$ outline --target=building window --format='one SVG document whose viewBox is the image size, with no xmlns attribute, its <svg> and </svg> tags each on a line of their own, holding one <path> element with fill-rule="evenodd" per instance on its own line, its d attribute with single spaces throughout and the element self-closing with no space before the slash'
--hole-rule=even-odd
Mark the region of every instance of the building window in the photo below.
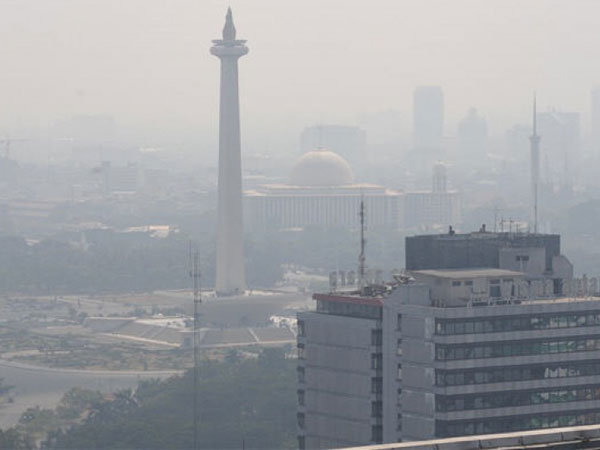
<svg viewBox="0 0 600 450">
<path fill-rule="evenodd" d="M 304 337 L 305 335 L 305 324 L 303 320 L 298 320 L 297 324 L 298 330 L 298 336 Z"/>
<path fill-rule="evenodd" d="M 373 377 L 371 383 L 372 383 L 371 392 L 375 394 L 381 394 L 382 392 L 382 381 L 381 377 Z"/>
<path fill-rule="evenodd" d="M 452 286 L 454 287 L 458 287 L 462 285 L 461 281 L 452 281 Z"/>
<path fill-rule="evenodd" d="M 297 416 L 297 420 L 298 426 L 300 429 L 304 429 L 305 425 L 305 414 L 303 413 L 298 413 Z"/>
<path fill-rule="evenodd" d="M 373 401 L 372 404 L 372 417 L 378 418 L 382 417 L 382 401 Z"/>
<path fill-rule="evenodd" d="M 593 351 L 600 350 L 600 335 L 593 336 L 577 336 L 557 339 L 539 340 L 529 340 L 494 342 L 477 344 L 460 344 L 444 345 L 440 344 L 436 345 L 436 359 L 441 361 L 450 360 L 476 359 L 521 356 L 561 353 L 569 353 Z"/>
<path fill-rule="evenodd" d="M 298 344 L 297 349 L 298 359 L 305 359 L 305 348 L 304 344 Z"/>
<path fill-rule="evenodd" d="M 376 370 L 380 370 L 382 367 L 382 355 L 381 353 L 371 354 L 371 368 Z"/>
<path fill-rule="evenodd" d="M 371 441 L 376 444 L 378 444 L 382 443 L 383 439 L 382 426 L 380 425 L 376 425 L 372 426 L 372 434 Z"/>
<path fill-rule="evenodd" d="M 401 431 L 402 429 L 402 414 L 398 413 L 397 416 L 397 431 Z"/>
<path fill-rule="evenodd" d="M 600 365 L 594 361 L 581 361 L 554 363 L 539 364 L 523 367 L 524 366 L 499 368 L 485 368 L 461 370 L 436 370 L 436 384 L 439 386 L 447 386 L 480 384 L 548 379 L 557 378 L 566 378 L 586 376 L 595 376 L 600 375 Z"/>
<path fill-rule="evenodd" d="M 382 330 L 378 330 L 376 329 L 371 331 L 371 345 L 374 346 L 381 346 L 382 344 Z"/>
<path fill-rule="evenodd" d="M 452 395 L 448 396 L 436 396 L 436 409 L 441 412 L 488 409 L 491 408 L 508 408 L 532 405 L 600 400 L 600 385 L 567 387 L 521 391 L 508 391 L 461 395 L 457 396 Z"/>
<path fill-rule="evenodd" d="M 397 378 L 398 380 L 402 380 L 402 365 L 400 364 L 398 364 L 397 369 Z"/>
<path fill-rule="evenodd" d="M 569 427 L 596 424 L 600 421 L 600 409 L 587 409 L 589 410 L 566 411 L 562 411 L 541 415 L 539 414 L 496 417 L 492 419 L 475 419 L 455 421 L 436 421 L 436 435 L 443 437 L 461 436 L 477 434 L 490 434 L 558 427 Z"/>
<path fill-rule="evenodd" d="M 600 326 L 600 314 L 596 311 L 585 311 L 574 314 L 545 314 L 510 316 L 490 318 L 458 319 L 436 319 L 436 334 L 441 335 L 454 335 L 459 334 L 484 333 L 514 331 L 537 330 L 561 328 L 587 327 L 592 326 Z"/>
<path fill-rule="evenodd" d="M 520 262 L 522 261 L 524 262 L 529 261 L 529 255 L 517 255 L 516 257 L 516 261 Z"/>
<path fill-rule="evenodd" d="M 305 450 L 305 437 L 303 436 L 298 436 L 298 444 L 299 450 Z"/>
<path fill-rule="evenodd" d="M 398 314 L 397 317 L 397 331 L 401 331 L 402 329 L 402 314 Z"/>
<path fill-rule="evenodd" d="M 472 280 L 469 280 L 465 281 L 465 286 L 473 286 L 473 282 Z"/>
<path fill-rule="evenodd" d="M 299 367 L 297 368 L 298 378 L 298 382 L 300 383 L 304 383 L 305 381 L 305 368 L 303 367 Z"/>
<path fill-rule="evenodd" d="M 489 290 L 489 294 L 491 298 L 497 298 L 501 297 L 501 290 L 499 285 L 490 285 Z"/>
<path fill-rule="evenodd" d="M 398 339 L 397 342 L 397 354 L 398 356 L 402 356 L 403 352 L 402 347 L 402 339 Z"/>
<path fill-rule="evenodd" d="M 303 390 L 299 390 L 297 391 L 298 399 L 298 405 L 301 406 L 305 406 L 305 391 Z"/>
</svg>

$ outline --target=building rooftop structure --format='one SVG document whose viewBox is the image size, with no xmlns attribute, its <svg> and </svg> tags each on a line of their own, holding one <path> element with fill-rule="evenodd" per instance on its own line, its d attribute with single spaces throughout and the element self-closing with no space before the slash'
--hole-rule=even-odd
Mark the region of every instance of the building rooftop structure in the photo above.
<svg viewBox="0 0 600 450">
<path fill-rule="evenodd" d="M 562 294 L 563 285 L 573 278 L 573 267 L 569 260 L 560 252 L 560 235 L 519 232 L 489 232 L 483 224 L 478 232 L 458 234 L 450 227 L 448 233 L 443 234 L 412 236 L 406 238 L 406 269 L 411 271 L 445 269 L 492 268 L 523 272 L 527 280 L 538 280 L 551 281 L 553 285 L 553 295 Z"/>
<path fill-rule="evenodd" d="M 447 279 L 463 279 L 466 277 L 470 278 L 487 277 L 514 277 L 523 276 L 522 272 L 513 271 L 493 268 L 479 268 L 471 269 L 468 268 L 464 269 L 449 269 L 427 270 L 412 271 L 411 274 L 426 275 Z"/>
</svg>

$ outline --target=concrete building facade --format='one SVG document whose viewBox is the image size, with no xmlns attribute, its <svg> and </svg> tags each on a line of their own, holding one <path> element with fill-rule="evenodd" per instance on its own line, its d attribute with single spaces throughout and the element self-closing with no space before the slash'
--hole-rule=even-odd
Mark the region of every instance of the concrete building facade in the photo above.
<svg viewBox="0 0 600 450">
<path fill-rule="evenodd" d="M 600 365 L 596 362 L 600 356 L 600 303 L 598 278 L 574 280 L 568 270 L 559 276 L 558 264 L 549 266 L 553 274 L 545 279 L 546 261 L 555 262 L 560 253 L 560 236 L 535 235 L 510 248 L 501 236 L 486 241 L 469 261 L 496 261 L 496 266 L 486 266 L 414 269 L 396 277 L 393 283 L 367 287 L 361 291 L 349 291 L 315 294 L 316 310 L 298 314 L 299 442 L 301 448 L 325 448 L 416 440 L 600 423 Z M 424 251 L 435 254 L 436 248 L 417 245 L 407 249 L 407 261 L 438 261 L 430 254 L 419 260 L 414 253 Z M 470 239 L 463 239 L 458 247 L 441 247 L 463 259 L 473 251 Z M 555 292 L 555 279 L 561 279 L 559 292 Z M 445 263 L 443 253 L 438 253 L 441 266 Z"/>
<path fill-rule="evenodd" d="M 298 313 L 298 423 L 300 448 L 329 448 L 382 442 L 383 389 L 382 362 L 382 303 L 379 299 L 316 294 L 317 311 Z"/>
</svg>

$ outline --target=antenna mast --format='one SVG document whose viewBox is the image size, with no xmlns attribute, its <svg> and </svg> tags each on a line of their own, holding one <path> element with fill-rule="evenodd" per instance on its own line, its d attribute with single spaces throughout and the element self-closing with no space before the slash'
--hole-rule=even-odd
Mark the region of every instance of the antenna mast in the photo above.
<svg viewBox="0 0 600 450">
<path fill-rule="evenodd" d="M 197 249 L 193 253 L 193 259 L 192 257 L 191 242 L 190 245 L 190 260 L 192 266 L 190 272 L 193 282 L 193 313 L 194 317 L 193 324 L 193 357 L 194 363 L 193 384 L 194 388 L 193 399 L 193 417 L 194 429 L 193 434 L 194 446 L 194 450 L 199 450 L 199 444 L 198 429 L 199 421 L 199 403 L 198 399 L 199 369 L 199 343 L 198 341 L 200 325 L 200 318 L 199 307 L 201 303 L 201 284 L 200 286 L 201 276 L 199 266 L 199 255 Z"/>
<path fill-rule="evenodd" d="M 360 244 L 359 267 L 359 287 L 361 291 L 365 286 L 365 264 L 366 260 L 365 253 L 365 249 L 366 241 L 364 236 L 365 224 L 364 200 L 365 199 L 361 198 L 360 209 L 359 215 L 361 228 L 360 229 Z"/>
<path fill-rule="evenodd" d="M 534 233 L 538 233 L 538 200 L 539 182 L 540 150 L 539 145 L 541 139 L 537 132 L 537 105 L 536 96 L 534 93 L 533 106 L 533 132 L 530 138 L 531 150 L 530 148 L 531 158 L 531 183 L 533 206 L 533 211 Z"/>
</svg>

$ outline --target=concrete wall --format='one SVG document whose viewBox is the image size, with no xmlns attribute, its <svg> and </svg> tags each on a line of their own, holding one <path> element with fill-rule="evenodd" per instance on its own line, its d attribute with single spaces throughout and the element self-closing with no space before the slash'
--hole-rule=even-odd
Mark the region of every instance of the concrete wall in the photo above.
<svg viewBox="0 0 600 450">
<path fill-rule="evenodd" d="M 544 248 L 546 253 L 546 269 L 552 269 L 553 257 L 560 255 L 560 235 L 513 233 L 480 233 L 445 235 L 426 235 L 406 237 L 406 268 L 410 270 L 441 269 L 486 267 L 495 268 L 500 268 L 499 249 L 508 247 L 521 248 Z"/>
<path fill-rule="evenodd" d="M 530 248 L 501 248 L 499 252 L 499 267 L 502 269 L 517 271 L 527 273 L 528 277 L 543 277 L 546 267 L 546 248 Z M 527 262 L 523 259 L 524 256 L 528 258 Z"/>
<path fill-rule="evenodd" d="M 379 326 L 378 320 L 348 317 L 316 313 L 298 313 L 298 319 L 304 321 L 304 336 L 298 336 L 298 343 L 305 345 L 305 360 L 299 360 L 299 367 L 304 368 L 305 384 L 299 383 L 299 389 L 305 390 L 305 407 L 299 407 L 299 413 L 305 414 L 305 428 L 299 430 L 299 434 L 305 437 L 306 448 L 314 449 L 366 444 L 370 443 L 372 427 L 376 423 L 372 417 L 372 402 L 377 399 L 372 392 L 372 378 L 376 376 L 376 370 L 372 368 L 372 354 L 379 350 L 371 344 L 371 332 Z"/>
</svg>

